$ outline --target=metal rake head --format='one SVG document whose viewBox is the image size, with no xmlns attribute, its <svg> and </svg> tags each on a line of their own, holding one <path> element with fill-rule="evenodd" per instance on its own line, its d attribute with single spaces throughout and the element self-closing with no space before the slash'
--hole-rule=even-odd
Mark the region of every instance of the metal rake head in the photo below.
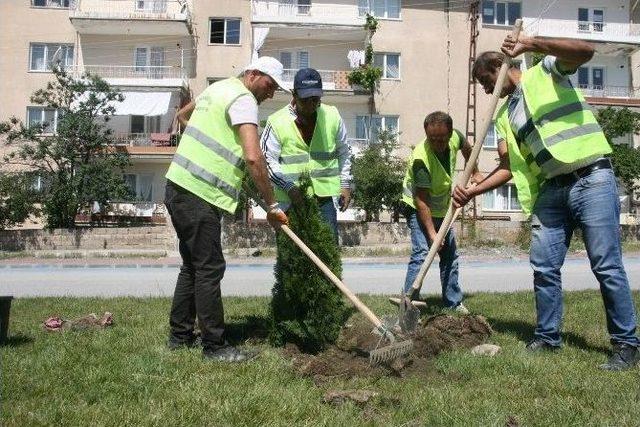
<svg viewBox="0 0 640 427">
<path fill-rule="evenodd" d="M 370 365 L 376 365 L 380 363 L 390 362 L 409 353 L 413 347 L 413 340 L 407 340 L 405 341 L 396 341 L 386 346 L 374 349 L 369 354 Z"/>
</svg>

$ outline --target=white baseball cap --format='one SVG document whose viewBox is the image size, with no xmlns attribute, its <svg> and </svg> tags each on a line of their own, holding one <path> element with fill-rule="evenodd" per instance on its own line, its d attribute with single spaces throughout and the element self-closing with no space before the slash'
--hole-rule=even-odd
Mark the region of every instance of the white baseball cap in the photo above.
<svg viewBox="0 0 640 427">
<path fill-rule="evenodd" d="M 266 56 L 262 56 L 253 61 L 248 65 L 244 69 L 244 71 L 256 70 L 270 76 L 278 85 L 282 89 L 287 92 L 291 91 L 284 86 L 283 77 L 283 65 L 276 59 L 272 57 Z"/>
</svg>

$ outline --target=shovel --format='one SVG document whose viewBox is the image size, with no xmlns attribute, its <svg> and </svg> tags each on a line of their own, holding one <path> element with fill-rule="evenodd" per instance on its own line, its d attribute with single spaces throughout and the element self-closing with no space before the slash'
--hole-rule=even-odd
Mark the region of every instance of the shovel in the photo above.
<svg viewBox="0 0 640 427">
<path fill-rule="evenodd" d="M 424 278 L 453 222 L 461 212 L 461 208 L 454 209 L 453 204 L 450 204 L 447 213 L 433 242 L 429 250 L 427 257 L 420 270 L 412 286 L 408 292 L 401 292 L 400 298 L 390 298 L 390 301 L 395 304 L 400 304 L 401 312 L 408 316 L 414 316 L 418 309 L 412 298 L 419 293 Z M 469 158 L 459 181 L 463 186 L 466 186 L 475 167 L 482 145 L 487 133 L 499 99 L 503 88 L 510 62 L 510 58 L 505 55 L 505 60 L 501 66 L 493 92 L 491 97 L 489 106 L 485 113 L 485 119 L 482 125 L 479 136 L 476 140 Z M 522 19 L 517 19 L 512 30 L 512 37 L 517 40 L 522 27 Z"/>
<path fill-rule="evenodd" d="M 344 284 L 287 225 L 282 225 L 280 229 L 295 243 L 324 274 L 349 300 L 355 307 L 360 312 L 375 326 L 374 332 L 381 335 L 375 349 L 369 352 L 369 360 L 372 365 L 380 363 L 392 361 L 399 357 L 408 354 L 413 347 L 413 343 L 411 339 L 403 340 L 398 340 L 391 330 L 395 325 L 396 322 L 391 320 L 383 322 Z M 267 210 L 260 198 L 256 197 L 253 191 L 245 184 L 244 189 L 266 212 Z M 388 344 L 381 347 L 383 340 L 387 340 Z"/>
</svg>

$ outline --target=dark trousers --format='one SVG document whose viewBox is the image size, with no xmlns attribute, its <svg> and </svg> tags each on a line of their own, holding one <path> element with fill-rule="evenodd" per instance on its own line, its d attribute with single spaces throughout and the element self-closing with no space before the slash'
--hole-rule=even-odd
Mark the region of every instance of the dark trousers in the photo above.
<svg viewBox="0 0 640 427">
<path fill-rule="evenodd" d="M 221 214 L 219 209 L 186 190 L 167 180 L 165 203 L 179 240 L 179 249 L 182 259 L 182 263 L 176 284 L 170 317 L 170 339 L 179 342 L 187 342 L 192 341 L 196 314 L 200 325 L 202 342 L 204 349 L 215 349 L 224 344 L 224 316 L 220 285 L 226 266 L 221 247 Z"/>
</svg>

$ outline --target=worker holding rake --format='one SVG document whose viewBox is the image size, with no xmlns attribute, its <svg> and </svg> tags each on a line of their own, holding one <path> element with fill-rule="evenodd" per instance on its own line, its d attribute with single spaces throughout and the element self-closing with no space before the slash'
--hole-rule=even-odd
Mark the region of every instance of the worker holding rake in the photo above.
<svg viewBox="0 0 640 427">
<path fill-rule="evenodd" d="M 405 215 L 411 233 L 412 249 L 404 286 L 405 294 L 410 290 L 426 257 L 429 247 L 434 240 L 451 202 L 451 190 L 458 151 L 462 151 L 464 158 L 468 160 L 472 147 L 461 133 L 453 128 L 452 118 L 444 112 L 437 111 L 426 116 L 423 125 L 427 137 L 415 147 L 409 160 L 403 184 L 403 201 L 406 205 Z M 453 230 L 449 230 L 439 249 L 440 263 L 440 274 L 443 302 L 445 306 L 463 314 L 469 314 L 468 310 L 462 303 L 463 296 L 458 281 L 458 254 Z"/>
<path fill-rule="evenodd" d="M 560 331 L 563 305 L 560 273 L 574 228 L 580 227 L 592 270 L 600 285 L 613 352 L 609 360 L 599 367 L 606 370 L 620 370 L 632 368 L 640 359 L 640 342 L 636 334 L 636 314 L 622 258 L 619 230 L 619 201 L 615 178 L 608 155 L 611 149 L 593 112 L 580 91 L 574 88 L 569 78 L 581 66 L 590 60 L 595 52 L 592 45 L 583 41 L 520 36 L 516 41 L 510 35 L 503 41 L 502 52 L 486 52 L 479 56 L 473 68 L 473 75 L 487 93 L 492 93 L 499 69 L 507 56 L 514 57 L 527 52 L 538 52 L 546 55 L 538 64 L 523 72 L 514 67 L 510 68 L 500 96 L 508 98 L 497 114 L 495 125 L 501 139 L 498 146 L 500 164 L 474 188 L 455 187 L 453 195 L 455 206 L 462 206 L 472 198 L 506 183 L 513 177 L 523 211 L 531 216 L 532 237 L 529 261 L 533 269 L 537 318 L 534 339 L 525 346 L 531 352 L 560 349 L 561 343 Z"/>
</svg>

